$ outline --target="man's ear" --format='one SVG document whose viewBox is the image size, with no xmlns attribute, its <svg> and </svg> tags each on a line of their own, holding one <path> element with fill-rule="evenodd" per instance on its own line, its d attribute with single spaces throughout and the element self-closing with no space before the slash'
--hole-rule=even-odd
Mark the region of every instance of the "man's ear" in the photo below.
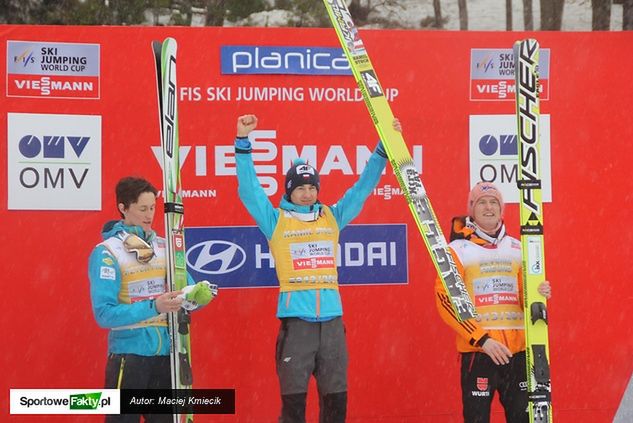
<svg viewBox="0 0 633 423">
<path fill-rule="evenodd" d="M 125 209 L 125 205 L 122 203 L 118 203 L 118 209 L 122 215 L 123 213 L 124 215 Z"/>
</svg>

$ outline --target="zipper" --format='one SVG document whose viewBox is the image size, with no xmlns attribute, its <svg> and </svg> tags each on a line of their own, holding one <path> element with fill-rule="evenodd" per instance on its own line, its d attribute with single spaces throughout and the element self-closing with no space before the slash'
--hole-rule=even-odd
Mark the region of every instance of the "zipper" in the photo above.
<svg viewBox="0 0 633 423">
<path fill-rule="evenodd" d="M 122 356 L 121 359 L 119 373 L 117 383 L 117 389 L 121 389 L 121 386 L 123 375 L 125 364 L 125 356 Z"/>
<path fill-rule="evenodd" d="M 318 319 L 320 315 L 320 294 L 321 290 L 317 288 L 316 293 L 316 318 Z"/>
<path fill-rule="evenodd" d="M 153 326 L 157 334 L 158 340 L 158 347 L 154 355 L 159 355 L 162 348 L 162 339 L 159 328 L 157 326 Z"/>
</svg>

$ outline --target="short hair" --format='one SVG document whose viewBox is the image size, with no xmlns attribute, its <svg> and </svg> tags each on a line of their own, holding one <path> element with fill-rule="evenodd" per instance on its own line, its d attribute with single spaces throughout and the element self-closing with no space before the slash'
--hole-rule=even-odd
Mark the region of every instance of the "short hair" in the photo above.
<svg viewBox="0 0 633 423">
<path fill-rule="evenodd" d="M 153 193 L 156 197 L 158 191 L 150 182 L 143 178 L 138 177 L 128 176 L 119 180 L 115 188 L 117 209 L 118 211 L 118 204 L 122 203 L 125 209 L 129 208 L 131 204 L 137 202 L 141 194 L 148 192 Z M 124 216 L 119 209 L 119 213 L 123 219 Z"/>
</svg>

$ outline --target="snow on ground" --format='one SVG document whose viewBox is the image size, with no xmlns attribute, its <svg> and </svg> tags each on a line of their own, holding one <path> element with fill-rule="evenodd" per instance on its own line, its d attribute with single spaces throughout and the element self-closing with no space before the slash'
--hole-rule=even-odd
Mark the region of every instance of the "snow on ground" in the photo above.
<svg viewBox="0 0 633 423">
<path fill-rule="evenodd" d="M 504 31 L 506 27 L 505 18 L 506 0 L 467 0 L 468 16 L 468 30 L 475 30 L 486 31 L 493 30 Z M 384 7 L 370 17 L 382 17 L 401 22 L 400 28 L 411 29 L 420 29 L 422 19 L 434 16 L 433 4 L 432 0 L 399 0 L 400 6 L 392 7 Z M 562 31 L 591 31 L 592 14 L 591 9 L 591 0 L 565 0 L 562 24 Z M 289 12 L 281 10 L 272 10 L 253 14 L 236 25 L 249 26 L 294 26 L 287 23 L 293 18 Z M 441 0 L 442 18 L 448 18 L 443 29 L 450 30 L 459 30 L 459 19 L 458 2 L 454 0 Z M 523 0 L 512 0 L 513 20 L 513 30 L 524 30 L 523 15 Z M 622 30 L 622 5 L 613 4 L 611 12 L 611 30 L 617 31 Z M 533 17 L 535 30 L 540 30 L 540 0 L 533 0 Z M 235 23 L 226 22 L 226 26 L 235 26 Z"/>
<path fill-rule="evenodd" d="M 467 0 L 468 16 L 468 30 L 505 30 L 506 26 L 505 18 L 506 8 L 506 0 Z M 562 31 L 591 31 L 592 14 L 591 9 L 591 0 L 566 0 L 564 4 L 562 26 Z M 393 16 L 385 15 L 393 19 L 397 19 L 403 21 L 403 27 L 414 29 L 420 28 L 420 21 L 426 17 L 434 15 L 432 0 L 403 0 L 402 4 L 406 6 L 392 11 Z M 459 30 L 459 14 L 457 1 L 442 1 L 442 16 L 449 18 L 443 28 L 449 30 Z M 523 13 L 523 0 L 512 0 L 513 18 L 513 30 L 524 30 Z M 622 30 L 622 5 L 612 5 L 611 18 L 611 30 Z M 533 0 L 533 11 L 534 29 L 540 29 L 540 0 Z"/>
</svg>

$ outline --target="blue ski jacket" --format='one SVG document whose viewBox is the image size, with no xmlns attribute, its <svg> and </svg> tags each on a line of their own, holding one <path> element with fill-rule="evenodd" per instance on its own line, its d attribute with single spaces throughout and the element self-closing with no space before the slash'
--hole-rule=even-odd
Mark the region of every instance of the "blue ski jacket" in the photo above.
<svg viewBox="0 0 633 423">
<path fill-rule="evenodd" d="M 238 182 L 238 193 L 242 202 L 265 236 L 270 241 L 278 221 L 280 209 L 302 213 L 313 213 L 318 216 L 322 204 L 317 202 L 316 209 L 291 203 L 284 193 L 278 209 L 274 207 L 258 181 L 252 157 L 252 146 L 248 138 L 237 137 L 235 141 L 236 161 L 236 167 Z M 339 291 L 334 289 L 314 289 L 279 293 L 277 311 L 277 318 L 295 317 L 314 322 L 330 320 L 343 314 Z M 379 142 L 357 182 L 330 208 L 340 231 L 359 214 L 366 200 L 377 184 L 386 166 L 387 156 L 381 142 Z"/>
<path fill-rule="evenodd" d="M 159 315 L 153 299 L 148 299 L 127 304 L 120 302 L 119 297 L 121 286 L 121 271 L 116 259 L 105 246 L 100 244 L 94 248 L 89 258 L 88 274 L 89 274 L 92 308 L 95 319 L 100 327 L 110 329 L 108 337 L 108 352 L 116 354 L 135 354 L 144 356 L 169 355 L 170 349 L 170 341 L 167 326 L 152 326 L 113 330 L 111 329 L 129 326 Z M 121 221 L 110 221 L 103 226 L 102 235 L 104 240 L 115 236 L 123 231 L 128 233 L 138 235 L 150 244 L 156 237 L 155 231 L 147 235 L 140 226 L 127 226 Z M 194 284 L 192 278 L 188 275 L 188 284 Z M 161 245 L 165 245 L 164 240 L 160 237 Z"/>
</svg>

